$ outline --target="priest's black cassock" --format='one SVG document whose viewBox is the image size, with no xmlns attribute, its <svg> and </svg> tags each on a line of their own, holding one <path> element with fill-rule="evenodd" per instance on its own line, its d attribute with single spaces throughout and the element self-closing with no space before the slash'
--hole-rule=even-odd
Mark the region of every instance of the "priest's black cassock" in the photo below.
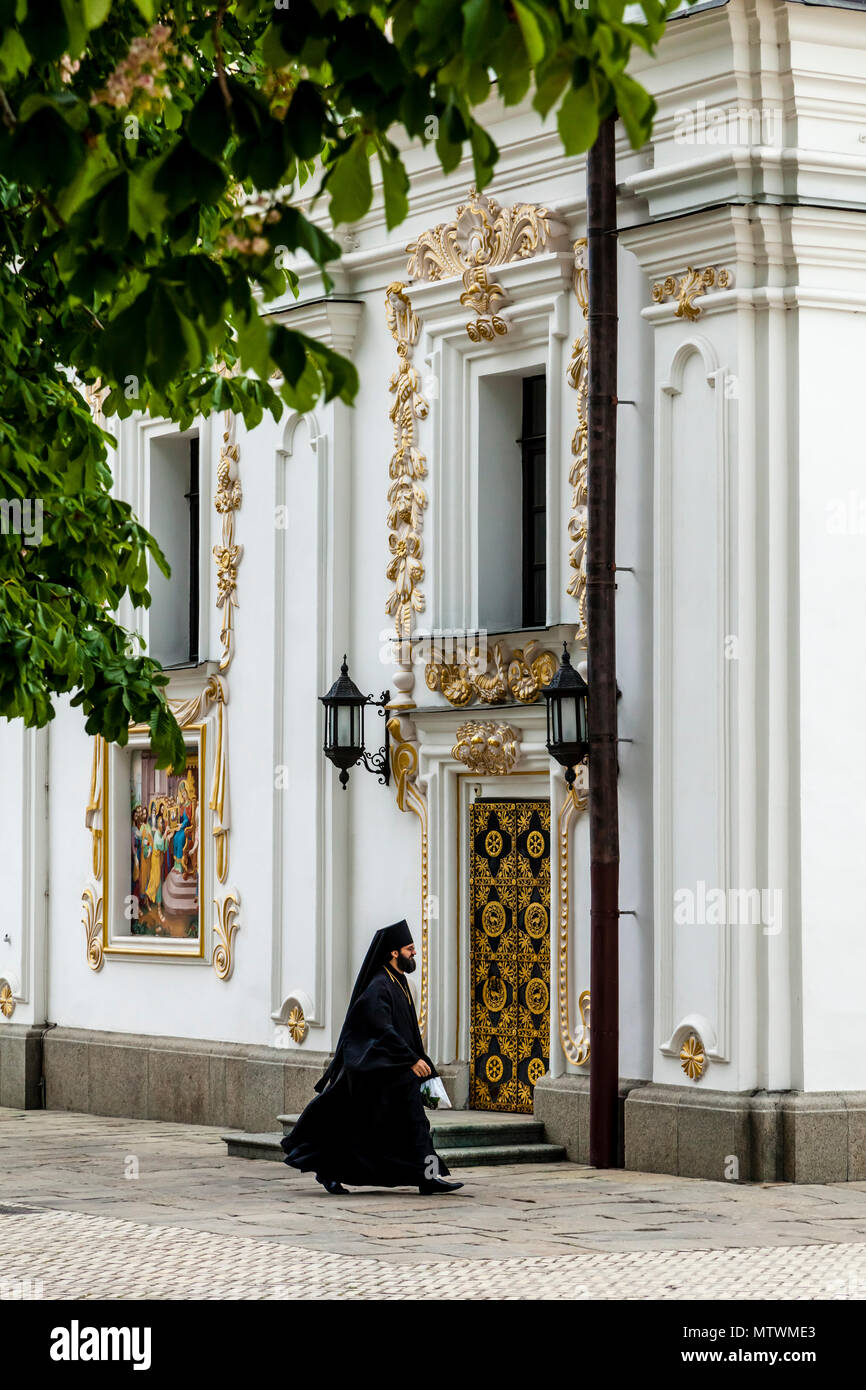
<svg viewBox="0 0 866 1390">
<path fill-rule="evenodd" d="M 291 1133 L 282 1140 L 286 1163 L 303 1171 L 314 1171 L 320 1180 L 379 1186 L 419 1185 L 450 1172 L 435 1151 L 420 1092 L 421 1081 L 410 1069 L 420 1059 L 425 1060 L 433 1077 L 438 1074 L 425 1052 L 415 1012 L 403 974 L 385 967 L 391 952 L 413 941 L 406 921 L 401 921 L 376 933 L 357 979 L 333 1060 L 315 1088 L 319 1093 L 306 1107 Z"/>
</svg>

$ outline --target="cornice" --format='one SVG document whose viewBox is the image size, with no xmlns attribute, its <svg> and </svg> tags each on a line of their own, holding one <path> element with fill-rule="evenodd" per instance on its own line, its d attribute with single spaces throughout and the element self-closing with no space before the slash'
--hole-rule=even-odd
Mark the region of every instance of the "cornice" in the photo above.
<svg viewBox="0 0 866 1390">
<path fill-rule="evenodd" d="M 637 198 L 645 200 L 653 218 L 693 212 L 710 204 L 741 202 L 768 202 L 794 206 L 800 199 L 866 210 L 866 155 L 768 146 L 727 145 L 707 148 L 707 152 L 676 163 L 666 163 L 649 170 L 636 172 L 625 179 L 625 187 Z"/>
<path fill-rule="evenodd" d="M 336 297 L 329 297 L 316 300 L 272 306 L 265 311 L 267 317 L 323 343 L 342 355 L 350 355 L 355 344 L 364 304 L 362 300 Z"/>
</svg>

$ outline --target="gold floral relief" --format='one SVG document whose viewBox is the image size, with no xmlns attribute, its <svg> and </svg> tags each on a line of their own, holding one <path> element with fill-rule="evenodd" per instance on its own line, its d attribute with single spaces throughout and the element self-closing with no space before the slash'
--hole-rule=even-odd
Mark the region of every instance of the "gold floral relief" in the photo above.
<svg viewBox="0 0 866 1390">
<path fill-rule="evenodd" d="M 238 570 L 243 554 L 243 546 L 234 542 L 234 520 L 243 498 L 239 472 L 240 449 L 235 440 L 236 418 L 232 413 L 226 411 L 223 439 L 217 473 L 217 486 L 214 499 L 215 508 L 221 519 L 221 540 L 213 549 L 217 571 L 217 591 L 216 606 L 222 613 L 220 636 L 222 651 L 219 666 L 221 672 L 227 671 L 234 656 L 234 610 L 238 607 L 237 594 Z"/>
<path fill-rule="evenodd" d="M 589 1026 L 590 992 L 586 989 L 579 995 L 578 1004 L 582 1027 L 580 1037 L 575 1037 L 570 1027 L 569 1012 L 570 989 L 569 940 L 570 914 L 570 864 L 571 822 L 575 815 L 583 814 L 588 805 L 588 795 L 577 784 L 567 794 L 561 808 L 559 817 L 560 863 L 559 939 L 558 946 L 558 1005 L 560 1040 L 566 1057 L 573 1065 L 582 1066 L 589 1062 L 590 1050 Z"/>
<path fill-rule="evenodd" d="M 234 966 L 234 938 L 241 924 L 237 920 L 239 909 L 239 900 L 236 892 L 230 892 L 222 900 L 214 899 L 214 906 L 216 910 L 216 919 L 213 930 L 216 943 L 213 953 L 213 967 L 218 977 L 222 980 L 230 979 Z"/>
<path fill-rule="evenodd" d="M 538 641 L 532 640 L 521 649 L 516 649 L 509 655 L 503 644 L 496 643 L 491 656 L 479 646 L 466 646 L 458 642 L 453 652 L 454 660 L 446 663 L 435 649 L 425 668 L 425 679 L 429 690 L 440 691 L 452 706 L 461 708 L 475 701 L 490 705 L 505 702 L 510 697 L 524 704 L 534 703 L 539 699 L 542 688 L 552 680 L 557 668 L 557 660 L 553 653 L 542 648 Z"/>
<path fill-rule="evenodd" d="M 686 1076 L 693 1081 L 699 1081 L 703 1074 L 706 1064 L 706 1057 L 703 1044 L 696 1034 L 692 1033 L 684 1042 L 679 1055 L 682 1069 Z"/>
<path fill-rule="evenodd" d="M 572 489 L 568 532 L 571 543 L 569 561 L 573 574 L 567 587 L 568 594 L 577 600 L 578 616 L 577 642 L 585 644 L 587 639 L 586 620 L 586 550 L 588 531 L 588 421 L 589 349 L 587 320 L 588 308 L 588 278 L 587 243 L 585 238 L 575 242 L 575 293 L 584 322 L 583 330 L 574 343 L 566 375 L 568 383 L 577 392 L 577 425 L 571 440 L 572 461 L 568 478 Z"/>
<path fill-rule="evenodd" d="M 721 290 L 727 289 L 732 283 L 731 272 L 725 268 L 709 267 L 698 269 L 689 266 L 682 277 L 669 276 L 653 285 L 652 298 L 655 303 L 661 303 L 670 298 L 677 298 L 675 317 L 684 318 L 689 321 L 695 321 L 702 313 L 702 306 L 695 303 L 696 298 L 705 294 L 710 289 L 717 288 Z"/>
<path fill-rule="evenodd" d="M 466 202 L 458 206 L 453 222 L 437 224 L 408 246 L 409 260 L 406 272 L 412 280 L 434 282 L 460 275 L 464 284 L 459 303 L 476 314 L 465 326 L 472 342 L 490 341 L 508 331 L 507 322 L 496 312 L 506 297 L 502 286 L 489 278 L 488 269 L 533 256 L 561 232 L 562 226 L 545 207 L 522 203 L 505 209 L 497 201 L 472 187 Z"/>
<path fill-rule="evenodd" d="M 520 732 L 507 724 L 492 722 L 480 722 L 472 720 L 460 725 L 457 731 L 457 741 L 452 750 L 452 757 L 462 762 L 473 772 L 490 775 L 505 775 L 515 767 L 519 760 L 520 752 Z"/>
<path fill-rule="evenodd" d="M 82 894 L 82 922 L 86 935 L 86 953 L 88 965 L 93 971 L 98 972 L 104 964 L 103 931 L 103 901 L 101 893 L 88 886 Z"/>
<path fill-rule="evenodd" d="M 415 614 L 424 610 L 424 597 L 420 586 L 424 577 L 422 536 L 427 497 L 421 481 L 427 474 L 426 460 L 416 443 L 415 421 L 426 417 L 429 406 L 420 389 L 420 379 L 411 359 L 420 326 L 401 282 L 393 282 L 386 291 L 386 317 L 398 354 L 398 370 L 390 377 L 389 390 L 393 398 L 389 413 L 393 429 L 394 448 L 389 465 L 388 514 L 388 544 L 391 557 L 386 569 L 386 577 L 393 586 L 386 600 L 386 611 L 394 617 L 397 639 L 410 638 Z"/>
</svg>

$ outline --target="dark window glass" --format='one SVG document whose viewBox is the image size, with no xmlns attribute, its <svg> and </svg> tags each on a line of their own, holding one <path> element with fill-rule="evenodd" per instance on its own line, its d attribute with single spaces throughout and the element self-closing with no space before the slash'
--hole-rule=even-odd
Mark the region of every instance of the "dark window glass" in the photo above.
<svg viewBox="0 0 866 1390">
<path fill-rule="evenodd" d="M 522 436 L 520 440 L 522 459 L 523 627 L 543 626 L 546 619 L 546 379 L 544 374 L 523 380 Z"/>
<path fill-rule="evenodd" d="M 189 661 L 197 664 L 199 657 L 198 649 L 199 629 L 199 537 L 200 533 L 199 496 L 199 440 L 197 435 L 190 440 L 189 490 L 186 495 L 189 511 Z"/>
</svg>

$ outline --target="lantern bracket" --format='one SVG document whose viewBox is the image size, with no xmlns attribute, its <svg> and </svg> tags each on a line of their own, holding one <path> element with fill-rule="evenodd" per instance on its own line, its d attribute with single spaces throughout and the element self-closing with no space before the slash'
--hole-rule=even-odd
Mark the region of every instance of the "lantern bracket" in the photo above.
<svg viewBox="0 0 866 1390">
<path fill-rule="evenodd" d="M 382 692 L 380 700 L 375 700 L 371 694 L 366 697 L 365 703 L 377 708 L 380 716 L 385 718 L 385 741 L 376 754 L 365 751 L 361 760 L 367 770 L 377 776 L 381 785 L 389 785 L 390 779 L 390 742 L 386 707 L 390 701 L 390 692 L 386 690 Z"/>
</svg>

